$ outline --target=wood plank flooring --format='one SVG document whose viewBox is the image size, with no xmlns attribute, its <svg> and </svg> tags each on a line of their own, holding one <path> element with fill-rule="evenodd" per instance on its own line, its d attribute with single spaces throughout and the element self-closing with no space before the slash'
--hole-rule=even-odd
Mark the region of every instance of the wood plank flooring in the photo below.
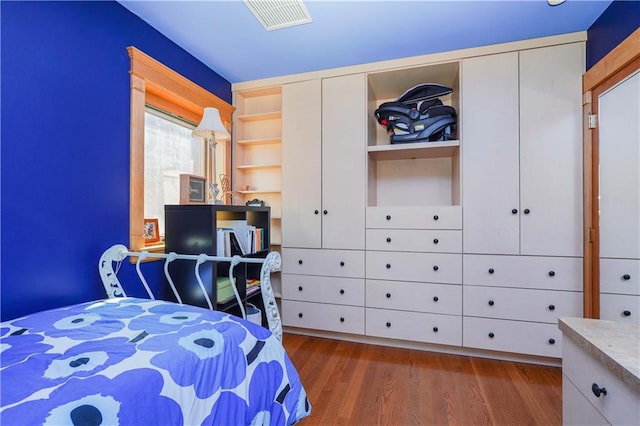
<svg viewBox="0 0 640 426">
<path fill-rule="evenodd" d="M 283 343 L 302 380 L 312 406 L 312 415 L 301 422 L 301 426 L 326 425 L 561 425 L 562 381 L 560 368 L 378 346 L 289 334 L 284 334 Z"/>
</svg>

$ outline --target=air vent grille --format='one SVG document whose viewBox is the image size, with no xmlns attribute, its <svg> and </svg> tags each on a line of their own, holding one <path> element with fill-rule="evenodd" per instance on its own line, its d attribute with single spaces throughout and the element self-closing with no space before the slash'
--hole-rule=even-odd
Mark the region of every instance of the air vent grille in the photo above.
<svg viewBox="0 0 640 426">
<path fill-rule="evenodd" d="M 301 0 L 244 0 L 244 2 L 251 11 L 265 28 L 268 31 L 299 25 L 312 22 L 312 20 L 306 8 Z"/>
</svg>

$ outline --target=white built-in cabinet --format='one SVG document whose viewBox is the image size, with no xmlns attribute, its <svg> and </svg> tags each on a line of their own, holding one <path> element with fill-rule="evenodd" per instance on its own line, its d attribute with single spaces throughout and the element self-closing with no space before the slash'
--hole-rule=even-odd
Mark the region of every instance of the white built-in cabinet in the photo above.
<svg viewBox="0 0 640 426">
<path fill-rule="evenodd" d="M 505 353 L 560 358 L 562 337 L 556 325 L 558 316 L 582 316 L 582 118 L 581 77 L 585 67 L 584 38 L 574 36 L 556 45 L 522 43 L 523 49 L 508 48 L 418 63 L 363 66 L 342 74 L 335 70 L 282 82 L 282 313 L 284 325 L 303 333 L 305 329 L 399 342 Z M 459 113 L 453 141 L 390 144 L 386 130 L 376 122 L 374 111 L 381 103 L 395 100 L 409 88 L 421 83 L 439 83 L 454 90 L 440 99 Z"/>
<path fill-rule="evenodd" d="M 636 72 L 601 95 L 598 100 L 599 174 L 600 278 L 600 319 L 631 322 L 640 325 L 640 171 L 638 167 L 640 160 L 640 72 Z"/>
</svg>

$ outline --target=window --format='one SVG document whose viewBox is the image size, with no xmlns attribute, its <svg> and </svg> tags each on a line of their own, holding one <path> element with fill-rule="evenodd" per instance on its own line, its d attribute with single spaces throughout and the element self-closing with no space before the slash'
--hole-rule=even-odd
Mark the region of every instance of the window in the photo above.
<svg viewBox="0 0 640 426">
<path fill-rule="evenodd" d="M 169 114 L 163 115 L 164 119 L 170 121 L 178 117 L 180 122 L 199 123 L 205 107 L 214 107 L 219 109 L 224 124 L 231 133 L 231 119 L 234 107 L 140 51 L 133 47 L 127 47 L 131 63 L 130 75 L 131 87 L 130 180 L 130 249 L 135 250 L 145 248 L 144 233 L 145 206 L 147 202 L 145 194 L 146 181 L 145 174 L 146 165 L 145 154 L 145 133 L 148 114 L 157 117 L 157 114 L 149 113 L 149 106 L 155 111 L 162 111 Z M 218 172 L 227 174 L 230 169 L 230 141 L 218 143 L 216 155 L 223 162 L 223 167 L 218 166 Z M 163 251 L 165 246 L 162 244 L 146 250 Z M 163 219 L 164 208 L 161 213 L 153 218 Z M 206 174 L 206 168 L 202 167 L 202 175 Z M 203 147 L 202 155 L 204 155 L 204 142 Z M 212 176 L 206 176 L 208 180 Z"/>
</svg>

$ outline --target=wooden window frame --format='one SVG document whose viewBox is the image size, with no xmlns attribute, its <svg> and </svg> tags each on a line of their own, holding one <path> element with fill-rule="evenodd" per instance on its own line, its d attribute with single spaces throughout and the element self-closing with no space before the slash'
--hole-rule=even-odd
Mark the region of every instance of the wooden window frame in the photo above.
<svg viewBox="0 0 640 426">
<path fill-rule="evenodd" d="M 200 122 L 205 107 L 214 107 L 219 110 L 223 123 L 231 134 L 233 106 L 211 93 L 134 47 L 130 45 L 127 49 L 130 59 L 130 87 L 131 91 L 130 108 L 130 234 L 129 246 L 131 250 L 143 249 L 156 252 L 164 252 L 164 243 L 149 246 L 145 246 L 144 233 L 144 160 L 145 106 L 150 105 L 196 124 Z M 231 169 L 230 141 L 218 144 L 218 155 L 223 155 L 225 159 L 224 174 Z M 209 181 L 213 176 L 206 176 Z M 207 167 L 208 173 L 211 167 Z"/>
</svg>

